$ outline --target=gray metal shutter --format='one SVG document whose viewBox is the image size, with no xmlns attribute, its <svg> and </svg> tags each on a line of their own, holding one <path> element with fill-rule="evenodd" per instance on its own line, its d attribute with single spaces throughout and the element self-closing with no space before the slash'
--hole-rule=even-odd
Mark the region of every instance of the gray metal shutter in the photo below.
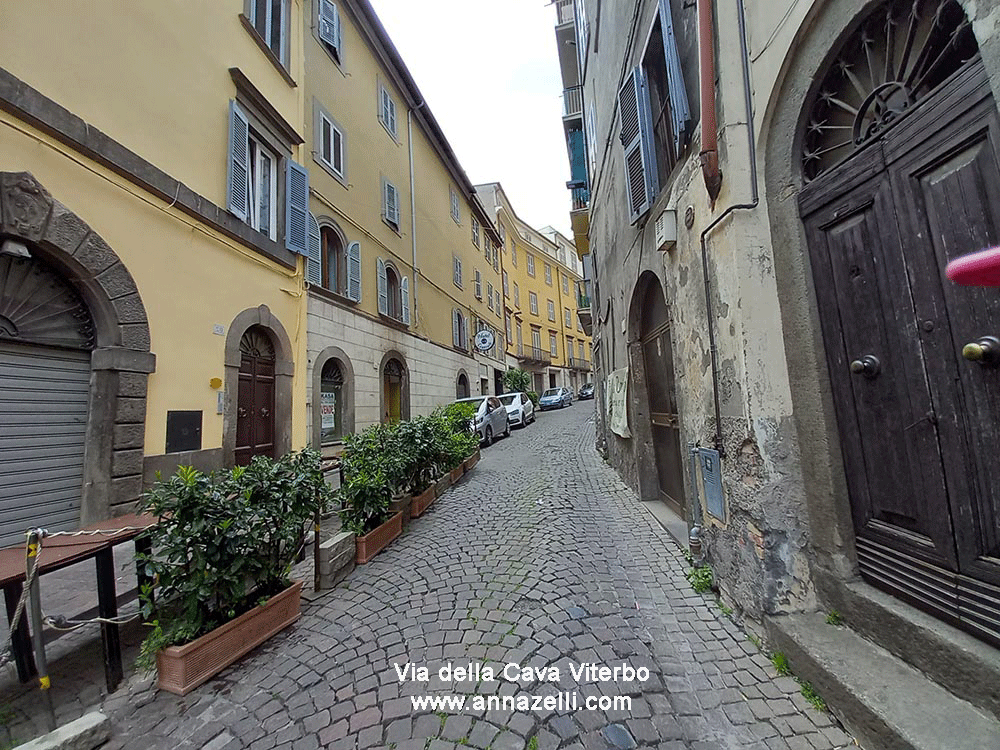
<svg viewBox="0 0 1000 750">
<path fill-rule="evenodd" d="M 23 545 L 28 527 L 41 527 L 50 530 L 74 530 L 79 527 L 90 382 L 90 353 L 0 342 L 0 546 Z"/>
</svg>

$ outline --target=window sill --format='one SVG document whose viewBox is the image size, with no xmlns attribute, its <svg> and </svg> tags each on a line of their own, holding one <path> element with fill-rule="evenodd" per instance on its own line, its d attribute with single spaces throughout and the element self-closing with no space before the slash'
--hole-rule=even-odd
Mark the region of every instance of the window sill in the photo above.
<svg viewBox="0 0 1000 750">
<path fill-rule="evenodd" d="M 382 222 L 391 229 L 395 233 L 400 237 L 402 237 L 402 235 L 398 225 L 393 223 L 387 219 L 382 215 Z"/>
<path fill-rule="evenodd" d="M 266 42 L 260 35 L 246 16 L 242 12 L 239 16 L 241 22 L 251 37 L 290 87 L 294 88 L 298 85 L 291 76 L 285 66 L 269 47 Z"/>
<path fill-rule="evenodd" d="M 346 174 L 340 174 L 327 162 L 322 158 L 318 152 L 311 151 L 314 162 L 338 182 L 342 184 L 345 188 L 349 187 Z"/>
<path fill-rule="evenodd" d="M 356 307 L 359 303 L 353 300 L 336 291 L 330 290 L 320 285 L 307 283 L 307 288 L 310 293 L 325 300 L 333 302 L 345 307 L 352 308 Z"/>
<path fill-rule="evenodd" d="M 409 330 L 410 326 L 403 322 L 402 320 L 383 313 L 379 313 L 379 318 L 385 323 L 401 330 Z"/>
</svg>

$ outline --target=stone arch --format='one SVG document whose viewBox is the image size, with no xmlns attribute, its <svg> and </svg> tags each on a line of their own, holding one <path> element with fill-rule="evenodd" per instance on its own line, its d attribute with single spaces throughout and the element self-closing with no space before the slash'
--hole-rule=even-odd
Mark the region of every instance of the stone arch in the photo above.
<svg viewBox="0 0 1000 750">
<path fill-rule="evenodd" d="M 627 312 L 627 347 L 630 366 L 629 401 L 631 422 L 630 426 L 633 436 L 637 477 L 640 498 L 644 501 L 660 500 L 658 471 L 651 420 L 652 416 L 649 393 L 649 378 L 643 353 L 644 315 L 649 305 L 649 298 L 657 289 L 663 317 L 669 322 L 669 305 L 665 296 L 666 288 L 658 274 L 650 269 L 641 273 L 632 289 Z"/>
<path fill-rule="evenodd" d="M 223 466 L 232 467 L 235 461 L 237 411 L 237 397 L 241 360 L 240 343 L 247 330 L 254 326 L 261 326 L 271 334 L 275 350 L 275 429 L 274 446 L 275 456 L 280 457 L 292 449 L 292 404 L 294 364 L 292 344 L 284 326 L 270 311 L 266 304 L 240 312 L 230 324 L 225 345 L 225 397 L 223 419 Z"/>
<path fill-rule="evenodd" d="M 155 366 L 146 311 L 133 278 L 114 250 L 76 214 L 59 202 L 28 172 L 0 172 L 0 238 L 18 242 L 60 274 L 82 298 L 94 322 L 94 345 L 91 355 L 90 401 L 87 420 L 83 486 L 81 492 L 81 524 L 86 525 L 109 517 L 113 508 L 120 509 L 138 499 L 142 489 L 147 381 Z"/>
<path fill-rule="evenodd" d="M 857 570 L 853 526 L 835 414 L 804 225 L 800 219 L 796 197 L 804 183 L 801 162 L 803 128 L 808 109 L 825 71 L 845 40 L 882 0 L 860 3 L 845 0 L 815 3 L 792 45 L 769 100 L 760 139 L 766 153 L 763 176 L 766 196 L 780 196 L 767 201 L 774 269 L 796 433 L 810 526 L 810 536 L 820 574 L 845 580 Z M 1000 37 L 976 34 L 979 49 L 995 98 L 1000 90 Z M 969 0 L 959 0 L 977 32 L 977 22 L 988 12 Z"/>
<path fill-rule="evenodd" d="M 384 354 L 379 365 L 378 374 L 378 385 L 380 397 L 380 422 L 384 423 L 388 421 L 387 403 L 384 382 L 384 375 L 385 369 L 390 360 L 397 360 L 402 367 L 401 404 L 401 420 L 410 420 L 410 373 L 405 356 L 396 350 L 389 350 Z"/>
<path fill-rule="evenodd" d="M 459 398 L 467 397 L 471 396 L 471 382 L 467 373 L 464 368 L 460 368 L 456 375 L 456 397 Z"/>
<path fill-rule="evenodd" d="M 334 346 L 328 346 L 317 355 L 313 364 L 312 383 L 312 444 L 317 450 L 321 449 L 321 394 L 322 372 L 325 365 L 331 360 L 335 360 L 340 368 L 344 380 L 343 391 L 344 396 L 343 415 L 343 435 L 352 434 L 355 430 L 355 376 L 351 360 L 341 348 Z"/>
</svg>

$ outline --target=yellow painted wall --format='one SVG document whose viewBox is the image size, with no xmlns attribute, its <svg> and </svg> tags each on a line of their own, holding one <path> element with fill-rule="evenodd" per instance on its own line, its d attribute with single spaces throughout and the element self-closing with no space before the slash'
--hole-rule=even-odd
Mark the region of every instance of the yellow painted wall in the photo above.
<svg viewBox="0 0 1000 750">
<path fill-rule="evenodd" d="M 362 244 L 362 301 L 355 307 L 360 313 L 377 318 L 376 256 L 392 260 L 403 274 L 409 277 L 413 302 L 413 215 L 410 185 L 410 155 L 407 124 L 408 103 L 390 73 L 373 52 L 349 8 L 340 5 L 343 56 L 338 64 L 315 36 L 311 14 L 307 16 L 304 33 L 306 122 L 305 133 L 314 215 L 334 218 L 350 241 Z M 485 299 L 487 281 L 500 290 L 500 272 L 487 263 L 482 249 L 485 231 L 481 225 L 479 248 L 473 243 L 471 229 L 472 207 L 414 115 L 412 125 L 417 250 L 416 309 L 409 332 L 451 348 L 452 344 L 452 311 L 456 306 L 488 321 L 502 333 L 504 319 L 488 309 Z M 325 170 L 311 154 L 318 149 L 318 134 L 314 133 L 314 98 L 345 131 L 345 184 Z M 400 222 L 398 233 L 382 219 L 382 177 L 393 182 L 399 192 Z M 379 85 L 387 86 L 396 104 L 397 133 L 394 139 L 379 120 Z M 463 259 L 463 281 L 461 289 L 453 283 L 453 256 Z M 457 191 L 460 201 L 460 220 L 457 224 L 451 216 L 450 189 Z M 483 300 L 475 299 L 474 277 L 477 267 L 483 275 Z M 307 14 L 315 12 L 315 5 L 310 2 Z"/>
<path fill-rule="evenodd" d="M 228 68 L 238 66 L 290 124 L 300 121 L 301 89 L 288 85 L 239 21 L 244 0 L 128 2 L 95 1 L 82 4 L 40 0 L 33 2 L 3 2 L 0 24 L 1 66 L 48 97 L 218 205 L 226 206 L 226 152 L 228 140 L 228 103 L 236 94 Z M 291 76 L 301 79 L 301 0 L 290 1 Z"/>
<path fill-rule="evenodd" d="M 216 414 L 217 392 L 208 385 L 211 378 L 224 378 L 225 335 L 213 334 L 214 323 L 226 327 L 242 311 L 265 303 L 284 326 L 293 344 L 296 364 L 305 361 L 304 311 L 300 274 L 276 264 L 245 247 L 206 228 L 110 172 L 86 160 L 24 124 L 0 112 L 0 171 L 29 171 L 57 199 L 86 222 L 114 250 L 133 277 L 145 307 L 150 326 L 151 350 L 156 356 L 156 370 L 149 378 L 145 441 L 146 455 L 162 454 L 165 448 L 167 410 L 203 410 L 202 446 L 206 449 L 222 446 L 222 416 Z M 305 443 L 304 394 L 305 368 L 297 365 L 294 378 L 292 445 L 298 448 Z"/>
</svg>

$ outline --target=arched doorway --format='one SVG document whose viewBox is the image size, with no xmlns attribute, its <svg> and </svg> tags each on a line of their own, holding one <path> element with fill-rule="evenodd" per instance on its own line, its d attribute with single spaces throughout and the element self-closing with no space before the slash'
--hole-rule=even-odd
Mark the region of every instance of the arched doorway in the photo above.
<svg viewBox="0 0 1000 750">
<path fill-rule="evenodd" d="M 95 330 L 89 310 L 77 293 L 50 265 L 38 258 L 0 254 L 0 510 L 0 546 L 23 544 L 25 528 L 39 525 L 52 530 L 74 530 L 80 522 L 89 404 L 91 353 L 95 346 Z"/>
<path fill-rule="evenodd" d="M 456 386 L 456 396 L 458 399 L 467 398 L 470 396 L 470 390 L 468 376 L 464 371 L 460 371 L 458 375 Z"/>
<path fill-rule="evenodd" d="M 869 582 L 979 636 L 1000 643 L 1000 488 L 991 478 L 1000 475 L 1000 370 L 988 360 L 966 361 L 963 346 L 1000 333 L 1000 300 L 995 291 L 957 287 L 944 280 L 944 265 L 955 256 L 1000 243 L 1000 121 L 972 30 L 960 4 L 954 1 L 900 0 L 879 5 L 842 44 L 805 113 L 802 136 L 800 214 L 804 222 L 862 577 Z"/>
<path fill-rule="evenodd" d="M 235 460 L 236 465 L 247 465 L 253 457 L 260 455 L 275 458 L 275 346 L 271 335 L 263 326 L 255 325 L 247 329 L 239 342 L 241 358 L 237 400 L 236 443 Z"/>
<path fill-rule="evenodd" d="M 637 288 L 637 295 L 641 295 L 639 329 L 639 340 L 642 356 L 651 433 L 656 468 L 658 497 L 682 518 L 686 518 L 686 508 L 684 484 L 684 468 L 681 449 L 680 426 L 675 386 L 669 313 L 659 281 L 650 274 L 645 283 L 645 289 Z"/>
<path fill-rule="evenodd" d="M 410 419 L 410 413 L 409 376 L 403 355 L 396 351 L 389 351 L 383 356 L 380 367 L 381 379 L 381 392 L 380 404 L 383 424 Z"/>
</svg>

